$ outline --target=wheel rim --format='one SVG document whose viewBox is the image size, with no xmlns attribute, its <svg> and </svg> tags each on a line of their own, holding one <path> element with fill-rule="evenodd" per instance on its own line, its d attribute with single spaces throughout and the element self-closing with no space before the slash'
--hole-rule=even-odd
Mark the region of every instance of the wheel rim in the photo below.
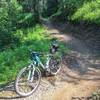
<svg viewBox="0 0 100 100">
<path fill-rule="evenodd" d="M 54 59 L 51 59 L 50 63 L 50 67 L 49 67 L 52 74 L 56 74 L 60 71 L 61 65 L 61 61 L 53 58 Z"/>
</svg>

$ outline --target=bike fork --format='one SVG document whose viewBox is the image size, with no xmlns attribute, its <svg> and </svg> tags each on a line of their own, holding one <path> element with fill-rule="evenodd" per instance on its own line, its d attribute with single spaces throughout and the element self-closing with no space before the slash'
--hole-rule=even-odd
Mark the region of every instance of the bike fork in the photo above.
<svg viewBox="0 0 100 100">
<path fill-rule="evenodd" d="M 33 69 L 29 70 L 28 76 L 27 80 L 30 82 L 33 82 L 34 76 L 35 67 L 32 65 L 31 65 L 28 67 Z"/>
</svg>

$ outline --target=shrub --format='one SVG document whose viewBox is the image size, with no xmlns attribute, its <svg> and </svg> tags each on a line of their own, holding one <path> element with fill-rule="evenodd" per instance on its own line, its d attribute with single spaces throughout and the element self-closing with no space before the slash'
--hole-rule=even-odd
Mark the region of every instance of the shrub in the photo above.
<svg viewBox="0 0 100 100">
<path fill-rule="evenodd" d="M 35 18 L 33 14 L 31 13 L 20 13 L 18 17 L 18 26 L 19 28 L 26 27 L 26 28 L 36 24 Z"/>
<path fill-rule="evenodd" d="M 11 44 L 16 42 L 16 38 L 14 36 L 13 31 L 17 30 L 16 29 L 16 26 L 17 20 L 16 16 L 20 8 L 18 6 L 16 0 L 8 2 L 5 0 L 1 0 L 0 5 L 1 6 L 0 9 L 0 49 L 4 48 L 5 47 L 9 47 Z"/>
<path fill-rule="evenodd" d="M 82 4 L 86 1 L 88 0 L 59 0 L 59 7 L 58 11 L 59 15 L 58 15 L 60 19 L 64 20 L 69 19 L 70 19 L 70 17 Z M 60 12 L 60 13 L 59 14 L 59 12 Z"/>
<path fill-rule="evenodd" d="M 84 5 L 75 12 L 72 17 L 72 20 L 83 21 L 85 21 L 89 23 L 93 23 L 100 24 L 100 0 L 94 0 L 96 1 L 92 1 L 84 3 Z"/>
<path fill-rule="evenodd" d="M 16 33 L 18 36 L 18 33 L 21 34 L 23 34 L 22 37 L 20 46 L 14 49 L 15 50 L 8 49 L 2 52 L 0 52 L 0 83 L 2 82 L 13 81 L 11 80 L 15 79 L 16 76 L 19 70 L 23 67 L 27 66 L 27 65 L 29 62 L 29 53 L 28 49 L 31 49 L 38 52 L 48 52 L 49 44 L 50 42 L 48 38 L 48 40 L 46 39 L 44 34 L 43 34 L 45 31 L 46 30 L 42 27 L 38 25 L 34 28 L 26 29 L 27 30 L 23 29 L 17 30 L 21 32 L 19 33 L 20 32 L 15 31 L 18 32 Z M 27 34 L 25 34 L 24 35 L 23 30 L 27 32 Z"/>
</svg>

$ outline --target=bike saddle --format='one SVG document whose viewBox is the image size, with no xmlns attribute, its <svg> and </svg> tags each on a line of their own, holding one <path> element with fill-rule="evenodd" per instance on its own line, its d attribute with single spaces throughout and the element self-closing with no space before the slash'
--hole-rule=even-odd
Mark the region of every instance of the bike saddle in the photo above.
<svg viewBox="0 0 100 100">
<path fill-rule="evenodd" d="M 50 53 L 54 53 L 58 51 L 59 45 L 57 43 L 53 43 L 51 44 Z"/>
</svg>

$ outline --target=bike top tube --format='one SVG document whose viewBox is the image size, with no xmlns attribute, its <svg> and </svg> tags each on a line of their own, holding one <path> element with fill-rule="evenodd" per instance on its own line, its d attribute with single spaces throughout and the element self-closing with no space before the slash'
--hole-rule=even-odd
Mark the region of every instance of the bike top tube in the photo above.
<svg viewBox="0 0 100 100">
<path fill-rule="evenodd" d="M 31 51 L 31 61 L 32 59 L 35 63 L 35 65 L 39 66 L 40 65 L 44 70 L 45 68 L 45 64 L 42 63 L 40 59 L 41 56 L 46 56 L 46 60 L 47 62 L 48 58 L 50 58 L 52 54 L 47 54 L 34 52 Z"/>
</svg>

